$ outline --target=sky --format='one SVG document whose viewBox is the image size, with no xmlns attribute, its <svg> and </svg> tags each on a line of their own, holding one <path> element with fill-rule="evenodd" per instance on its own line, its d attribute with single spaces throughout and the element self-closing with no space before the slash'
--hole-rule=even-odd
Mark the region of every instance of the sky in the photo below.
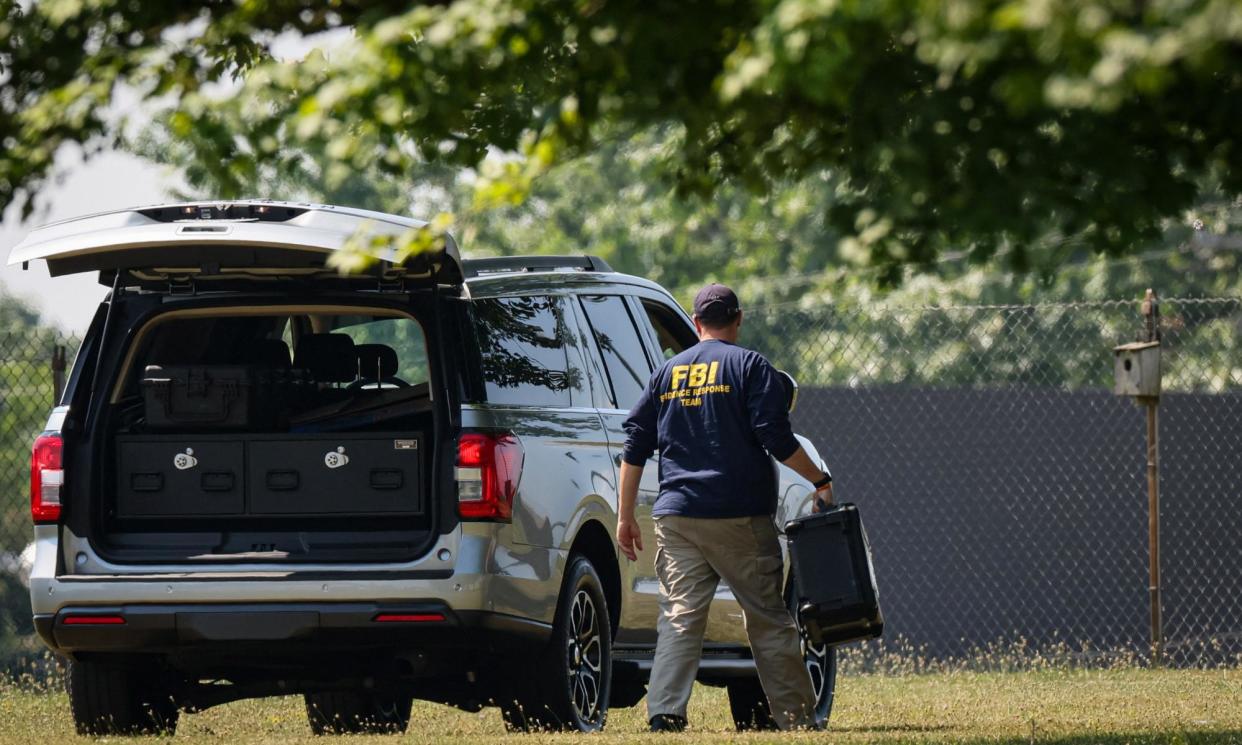
<svg viewBox="0 0 1242 745">
<path fill-rule="evenodd" d="M 39 310 L 44 320 L 71 332 L 84 332 L 108 289 L 100 285 L 96 272 L 50 279 L 45 261 L 32 262 L 26 272 L 19 266 L 8 266 L 9 251 L 35 227 L 63 219 L 99 212 L 171 201 L 167 192 L 181 183 L 178 174 L 163 166 L 152 164 L 122 151 L 108 150 L 84 161 L 79 147 L 73 146 L 58 150 L 55 169 L 59 179 L 39 190 L 36 200 L 39 210 L 27 221 L 22 221 L 18 210 L 9 208 L 0 220 L 0 290 L 26 299 Z M 350 38 L 348 29 L 339 29 L 310 37 L 302 37 L 292 33 L 278 36 L 271 47 L 275 57 L 286 60 L 300 59 L 315 47 L 330 53 Z M 144 106 L 133 92 L 123 87 L 117 90 L 108 115 L 118 122 L 122 116 L 130 116 L 128 132 L 150 121 L 150 106 Z M 220 95 L 228 95 L 230 88 L 222 85 Z M 196 30 L 187 26 L 186 34 Z"/>
<path fill-rule="evenodd" d="M 168 201 L 167 190 L 176 184 L 176 177 L 166 169 L 121 152 L 108 151 L 83 162 L 80 155 L 68 152 L 60 161 L 62 178 L 39 192 L 37 203 L 40 209 L 28 222 L 21 222 L 19 210 L 10 207 L 0 224 L 0 257 L 4 258 L 0 274 L 3 291 L 26 299 L 39 310 L 44 320 L 71 332 L 80 332 L 85 330 L 107 289 L 98 283 L 98 275 L 94 272 L 51 279 L 44 261 L 32 262 L 25 272 L 18 266 L 7 266 L 11 248 L 22 240 L 32 228 L 49 222 L 96 212 Z"/>
</svg>

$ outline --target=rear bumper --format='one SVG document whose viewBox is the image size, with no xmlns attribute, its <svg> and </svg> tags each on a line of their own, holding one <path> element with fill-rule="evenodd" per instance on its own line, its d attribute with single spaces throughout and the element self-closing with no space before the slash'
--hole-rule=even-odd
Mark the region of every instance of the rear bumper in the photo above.
<svg viewBox="0 0 1242 745">
<path fill-rule="evenodd" d="M 348 566 L 153 566 L 138 574 L 130 567 L 95 566 L 89 554 L 85 564 L 99 573 L 58 574 L 59 535 L 57 526 L 36 527 L 36 560 L 31 576 L 31 601 L 35 623 L 46 643 L 57 651 L 119 649 L 148 650 L 147 646 L 129 640 L 145 638 L 180 647 L 214 642 L 193 631 L 199 613 L 240 613 L 244 618 L 237 624 L 244 629 L 254 614 L 278 613 L 276 621 L 261 621 L 283 634 L 281 646 L 304 639 L 352 637 L 354 647 L 376 641 L 460 635 L 463 630 L 512 632 L 523 638 L 549 632 L 567 552 L 560 550 L 512 545 L 492 531 L 508 530 L 479 523 L 444 536 L 427 557 L 406 566 Z M 405 626 L 373 623 L 375 612 L 414 607 L 442 609 L 446 620 L 440 623 L 422 622 Z M 118 607 L 134 615 L 116 628 L 66 626 L 57 620 L 71 612 L 103 614 Z M 437 558 L 446 552 L 453 557 L 451 563 Z M 77 565 L 71 553 L 62 562 Z"/>
<path fill-rule="evenodd" d="M 48 646 L 61 653 L 98 653 L 191 654 L 254 647 L 256 654 L 277 654 L 305 649 L 321 651 L 376 650 L 407 651 L 425 649 L 445 650 L 460 646 L 476 649 L 484 642 L 490 645 L 537 644 L 547 639 L 551 626 L 510 615 L 478 611 L 455 612 L 439 600 L 397 603 L 288 603 L 84 606 L 66 606 L 54 614 L 34 615 L 35 628 Z"/>
</svg>

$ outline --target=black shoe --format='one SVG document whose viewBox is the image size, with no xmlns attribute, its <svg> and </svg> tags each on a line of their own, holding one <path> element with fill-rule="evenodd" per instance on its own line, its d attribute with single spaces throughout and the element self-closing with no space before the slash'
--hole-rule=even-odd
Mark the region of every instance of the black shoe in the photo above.
<svg viewBox="0 0 1242 745">
<path fill-rule="evenodd" d="M 687 720 L 683 717 L 671 714 L 658 714 L 650 719 L 650 728 L 652 732 L 683 732 L 686 728 L 687 724 Z"/>
</svg>

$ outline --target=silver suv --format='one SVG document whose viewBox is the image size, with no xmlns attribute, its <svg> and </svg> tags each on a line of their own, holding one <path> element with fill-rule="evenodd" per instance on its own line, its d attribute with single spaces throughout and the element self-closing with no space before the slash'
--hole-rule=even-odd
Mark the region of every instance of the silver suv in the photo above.
<svg viewBox="0 0 1242 745">
<path fill-rule="evenodd" d="M 616 273 L 594 257 L 531 257 L 462 261 L 452 241 L 399 264 L 386 254 L 367 273 L 342 276 L 325 262 L 352 239 L 401 234 L 424 223 L 391 215 L 319 205 L 249 201 L 166 205 L 89 216 L 40 228 L 12 251 L 11 264 L 45 258 L 53 275 L 95 270 L 112 290 L 84 337 L 65 394 L 33 448 L 31 501 L 37 549 L 30 585 L 35 624 L 46 645 L 70 659 L 70 705 L 80 733 L 170 732 L 180 713 L 243 698 L 301 693 L 315 733 L 404 730 L 415 698 L 471 709 L 496 704 L 509 728 L 602 729 L 609 706 L 634 706 L 644 694 L 655 642 L 658 588 L 651 549 L 633 563 L 619 558 L 614 535 L 623 420 L 655 365 L 696 341 L 691 323 L 670 295 L 652 282 Z M 727 689 L 739 727 L 771 725 L 736 603 L 723 586 L 713 605 L 698 679 Z M 804 647 L 825 720 L 832 703 L 836 661 L 831 649 Z M 778 523 L 810 510 L 811 485 L 781 466 Z M 659 469 L 647 468 L 637 514 L 649 537 Z"/>
</svg>

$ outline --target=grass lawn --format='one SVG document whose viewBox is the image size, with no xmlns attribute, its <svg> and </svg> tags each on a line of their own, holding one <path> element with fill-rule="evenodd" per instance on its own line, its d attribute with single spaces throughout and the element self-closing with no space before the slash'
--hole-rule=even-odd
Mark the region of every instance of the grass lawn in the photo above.
<svg viewBox="0 0 1242 745">
<path fill-rule="evenodd" d="M 1102 671 L 1048 671 L 1024 673 L 960 673 L 898 677 L 873 675 L 843 678 L 839 684 L 836 708 L 828 732 L 787 735 L 771 733 L 740 735 L 733 730 L 723 689 L 696 688 L 690 711 L 691 731 L 680 735 L 644 735 L 644 706 L 612 712 L 606 734 L 585 739 L 590 743 L 643 741 L 676 743 L 763 742 L 896 743 L 1106 743 L 1242 743 L 1242 670 L 1131 670 Z M 190 742 L 336 742 L 363 738 L 314 738 L 309 732 L 300 696 L 236 703 L 182 717 L 176 740 Z M 368 742 L 416 742 L 487 743 L 503 740 L 514 743 L 583 742 L 583 735 L 505 735 L 497 709 L 470 714 L 437 705 L 416 702 L 409 733 L 403 736 L 364 738 Z M 64 694 L 36 694 L 0 686 L 0 742 L 57 743 L 75 738 Z"/>
</svg>

